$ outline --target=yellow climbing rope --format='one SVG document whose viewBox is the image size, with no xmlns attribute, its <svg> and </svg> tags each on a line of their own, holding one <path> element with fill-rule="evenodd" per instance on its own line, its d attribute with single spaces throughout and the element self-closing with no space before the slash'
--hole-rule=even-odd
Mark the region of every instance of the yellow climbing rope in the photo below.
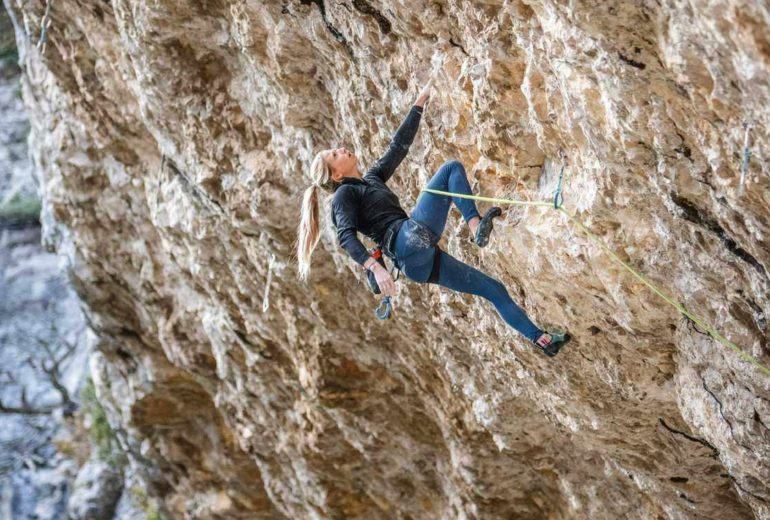
<svg viewBox="0 0 770 520">
<path fill-rule="evenodd" d="M 713 327 L 704 320 L 689 311 L 683 306 L 667 295 L 663 291 L 628 264 L 618 257 L 605 243 L 574 216 L 568 213 L 561 204 L 556 202 L 560 189 L 557 187 L 557 195 L 553 202 L 539 201 L 523 201 L 501 198 L 493 198 L 449 192 L 428 188 L 422 190 L 441 195 L 491 202 L 518 205 L 543 206 L 553 207 L 563 213 L 592 239 L 596 243 L 609 254 L 611 258 L 617 262 L 678 311 L 704 329 L 715 339 L 736 352 L 741 359 L 751 364 L 770 377 L 770 369 L 755 358 L 742 350 L 734 343 L 725 338 Z"/>
</svg>

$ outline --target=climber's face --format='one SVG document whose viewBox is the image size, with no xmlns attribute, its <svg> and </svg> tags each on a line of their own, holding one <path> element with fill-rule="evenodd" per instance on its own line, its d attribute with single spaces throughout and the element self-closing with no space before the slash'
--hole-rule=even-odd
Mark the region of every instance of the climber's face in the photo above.
<svg viewBox="0 0 770 520">
<path fill-rule="evenodd" d="M 358 173 L 356 156 L 345 147 L 340 147 L 331 149 L 325 151 L 324 155 L 324 159 L 332 170 L 332 177 L 337 183 L 345 176 L 360 177 Z"/>
</svg>

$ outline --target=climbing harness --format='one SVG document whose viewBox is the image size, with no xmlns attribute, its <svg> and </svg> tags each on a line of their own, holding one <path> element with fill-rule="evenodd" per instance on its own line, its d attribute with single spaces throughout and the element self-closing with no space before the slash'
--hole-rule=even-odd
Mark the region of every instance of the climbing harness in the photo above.
<svg viewBox="0 0 770 520">
<path fill-rule="evenodd" d="M 735 352 L 742 360 L 749 363 L 769 377 L 770 369 L 754 357 L 744 351 L 734 343 L 730 341 L 723 336 L 703 319 L 692 313 L 665 293 L 653 283 L 616 255 L 605 243 L 574 216 L 567 212 L 562 205 L 557 204 L 557 196 L 561 190 L 561 176 L 553 202 L 537 201 L 524 201 L 509 199 L 493 198 L 449 192 L 424 187 L 423 191 L 448 196 L 484 201 L 519 205 L 544 206 L 553 207 L 565 215 L 597 244 L 606 251 L 608 255 L 679 312 L 708 332 L 712 337 Z"/>
<path fill-rule="evenodd" d="M 436 245 L 436 250 L 434 255 L 433 260 L 431 271 L 427 280 L 427 283 L 431 283 L 438 284 L 439 279 L 440 275 L 440 264 L 441 255 L 442 251 L 438 245 Z"/>
<path fill-rule="evenodd" d="M 381 245 L 367 251 L 380 264 L 387 269 L 387 267 L 384 261 L 384 256 L 388 256 L 392 260 L 393 264 L 390 270 L 391 277 L 394 269 L 397 271 L 394 281 L 398 280 L 400 275 L 404 260 L 413 254 L 414 252 L 397 259 L 395 252 L 395 242 L 402 225 L 409 219 L 403 219 L 388 227 L 384 234 Z M 386 296 L 381 299 L 379 306 L 375 310 L 375 315 L 381 320 L 389 319 L 392 313 L 392 308 L 391 297 Z M 436 243 L 432 267 L 427 282 L 432 283 L 438 283 L 440 267 L 441 250 Z M 367 278 L 370 288 L 374 294 L 380 294 L 381 291 L 377 283 L 375 275 L 371 270 L 367 270 Z M 438 238 L 434 236 L 428 227 L 417 221 L 413 221 L 419 226 L 425 229 L 427 233 L 431 233 L 432 238 L 437 242 Z"/>
<path fill-rule="evenodd" d="M 749 148 L 749 138 L 750 126 L 748 122 L 744 122 L 743 126 L 745 130 L 744 145 L 740 175 L 739 189 L 738 194 L 742 195 L 744 191 L 744 187 L 745 179 L 751 155 L 751 152 Z"/>
</svg>

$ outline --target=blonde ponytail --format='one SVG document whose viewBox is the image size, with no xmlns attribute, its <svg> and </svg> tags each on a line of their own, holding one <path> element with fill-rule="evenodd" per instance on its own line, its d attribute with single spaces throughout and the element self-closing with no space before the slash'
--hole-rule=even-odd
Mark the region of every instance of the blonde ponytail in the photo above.
<svg viewBox="0 0 770 520">
<path fill-rule="evenodd" d="M 304 191 L 300 222 L 297 229 L 297 240 L 298 278 L 302 281 L 306 281 L 309 273 L 312 253 L 320 239 L 320 217 L 319 188 L 330 193 L 334 192 L 339 184 L 333 180 L 331 176 L 332 172 L 327 163 L 323 160 L 322 152 L 318 152 L 314 158 L 310 167 L 313 184 Z"/>
</svg>

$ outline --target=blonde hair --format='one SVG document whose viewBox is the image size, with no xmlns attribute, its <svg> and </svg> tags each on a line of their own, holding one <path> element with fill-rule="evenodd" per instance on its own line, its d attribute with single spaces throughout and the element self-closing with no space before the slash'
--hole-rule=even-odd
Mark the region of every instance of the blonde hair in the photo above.
<svg viewBox="0 0 770 520">
<path fill-rule="evenodd" d="M 318 196 L 318 188 L 333 194 L 340 184 L 332 179 L 332 171 L 330 167 L 323 159 L 322 150 L 315 155 L 310 167 L 313 184 L 305 190 L 302 205 L 300 222 L 297 229 L 297 242 L 298 278 L 302 281 L 306 281 L 310 270 L 311 255 L 320 238 L 320 212 Z"/>
</svg>

